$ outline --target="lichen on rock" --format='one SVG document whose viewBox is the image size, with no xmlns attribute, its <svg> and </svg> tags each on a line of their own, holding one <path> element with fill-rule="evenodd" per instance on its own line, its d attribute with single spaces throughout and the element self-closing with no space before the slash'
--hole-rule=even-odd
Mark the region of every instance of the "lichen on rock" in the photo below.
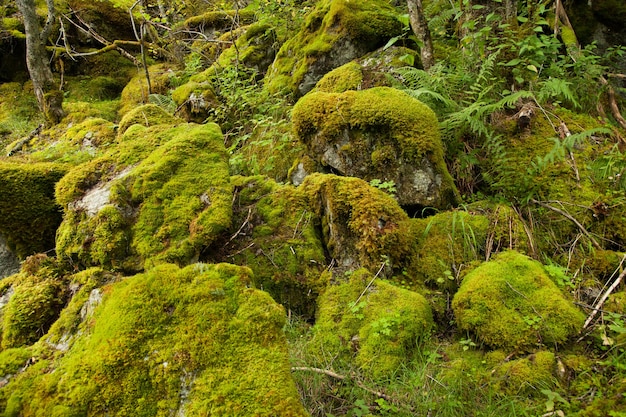
<svg viewBox="0 0 626 417">
<path fill-rule="evenodd" d="M 361 91 L 347 91 L 341 94 L 318 92 L 311 93 L 299 100 L 293 111 L 294 129 L 298 138 L 307 146 L 307 154 L 314 159 L 325 169 L 342 175 L 358 177 L 367 180 L 393 181 L 396 185 L 398 200 L 402 206 L 433 207 L 443 209 L 448 208 L 457 202 L 457 192 L 443 160 L 443 147 L 435 114 L 425 105 L 398 90 L 386 87 L 379 87 Z"/>
<path fill-rule="evenodd" d="M 540 263 L 514 251 L 505 251 L 467 274 L 452 301 L 452 306 L 459 328 L 473 332 L 485 344 L 497 348 L 524 350 L 531 350 L 537 346 L 561 344 L 581 329 L 585 316 L 570 303 L 552 281 Z"/>
</svg>

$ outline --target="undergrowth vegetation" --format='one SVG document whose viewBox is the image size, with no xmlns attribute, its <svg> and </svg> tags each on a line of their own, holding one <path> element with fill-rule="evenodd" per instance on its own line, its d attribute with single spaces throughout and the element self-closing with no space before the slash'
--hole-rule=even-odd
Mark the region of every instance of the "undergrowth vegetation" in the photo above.
<svg viewBox="0 0 626 417">
<path fill-rule="evenodd" d="M 626 124 L 619 110 L 626 105 L 626 46 L 581 40 L 555 0 L 430 0 L 422 3 L 434 46 L 434 65 L 423 69 L 419 53 L 428 46 L 412 33 L 405 2 L 381 0 L 130 1 L 113 0 L 99 11 L 79 2 L 63 3 L 53 63 L 64 97 L 65 117 L 56 126 L 44 126 L 24 68 L 0 85 L 0 239 L 23 262 L 20 272 L 0 281 L 0 414 L 10 416 L 147 415 L 310 415 L 314 417 L 425 416 L 531 416 L 626 417 Z M 114 29 L 128 38 L 96 50 L 85 24 L 71 19 L 93 19 L 93 30 L 108 31 L 99 19 L 123 12 L 131 20 Z M 24 36 L 15 9 L 0 4 L 0 49 Z M 589 12 L 606 13 L 606 4 L 588 2 Z M 626 16 L 626 7 L 609 2 L 616 16 Z M 565 2 L 567 13 L 587 2 Z"/>
</svg>

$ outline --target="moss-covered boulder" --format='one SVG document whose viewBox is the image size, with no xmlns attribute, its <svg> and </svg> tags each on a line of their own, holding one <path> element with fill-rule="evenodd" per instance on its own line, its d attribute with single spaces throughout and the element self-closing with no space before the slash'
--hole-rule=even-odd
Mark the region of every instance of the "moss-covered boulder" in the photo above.
<svg viewBox="0 0 626 417">
<path fill-rule="evenodd" d="M 452 306 L 459 328 L 473 332 L 481 341 L 492 347 L 508 349 L 529 350 L 541 345 L 551 345 L 563 343 L 581 329 L 585 316 L 570 303 L 551 280 L 541 264 L 515 251 L 508 251 L 502 253 L 470 272 L 463 281 L 452 302 Z"/>
<path fill-rule="evenodd" d="M 226 264 L 215 265 L 197 264 L 183 269 L 173 265 L 161 265 L 147 273 L 105 286 L 102 290 L 102 301 L 94 307 L 89 319 L 80 323 L 79 334 L 65 353 L 55 356 L 35 356 L 29 361 L 32 365 L 16 376 L 0 391 L 0 407 L 9 415 L 33 416 L 37 415 L 80 416 L 109 414 L 142 416 L 197 415 L 230 416 L 235 415 L 280 416 L 305 416 L 289 367 L 286 342 L 281 329 L 285 323 L 285 311 L 264 292 L 251 288 L 251 273 L 249 269 Z M 45 368 L 54 372 L 41 372 Z"/>
<path fill-rule="evenodd" d="M 67 294 L 67 288 L 62 276 L 60 276 L 54 259 L 43 255 L 36 255 L 28 258 L 22 266 L 21 272 L 3 280 L 0 286 L 0 293 L 2 297 L 0 303 L 0 318 L 1 348 L 6 349 L 19 347 L 33 344 L 43 336 L 58 317 L 60 312 L 64 306 Z"/>
<path fill-rule="evenodd" d="M 382 182 L 395 182 L 399 204 L 406 206 L 448 208 L 457 202 L 457 191 L 443 159 L 443 149 L 436 116 L 427 106 L 398 90 L 385 87 L 379 87 L 361 91 L 347 91 L 341 94 L 317 92 L 311 93 L 299 100 L 293 111 L 294 128 L 298 138 L 307 146 L 307 154 L 325 169 L 342 175 L 359 177 L 369 181 L 376 179 Z"/>
<path fill-rule="evenodd" d="M 170 114 L 161 107 L 155 104 L 147 104 L 138 106 L 126 113 L 119 123 L 118 134 L 122 135 L 129 127 L 138 124 L 146 127 L 162 125 L 170 125 L 182 122 L 182 120 L 176 118 Z"/>
<path fill-rule="evenodd" d="M 56 230 L 61 222 L 61 210 L 54 199 L 54 192 L 55 184 L 67 173 L 67 168 L 61 164 L 43 163 L 22 163 L 0 162 L 0 228 L 0 235 L 4 236 L 9 248 L 16 255 L 22 259 L 29 255 L 40 252 L 45 252 L 53 248 Z"/>
<path fill-rule="evenodd" d="M 379 0 L 365 0 L 357 2 L 345 0 L 323 0 L 308 15 L 304 26 L 296 36 L 286 42 L 279 51 L 273 64 L 266 77 L 267 88 L 273 93 L 283 93 L 301 96 L 310 91 L 325 73 L 382 46 L 392 37 L 401 34 L 403 25 L 396 19 L 397 13 L 387 2 Z"/>
<path fill-rule="evenodd" d="M 336 176 L 327 174 L 311 174 L 299 188 L 307 197 L 309 206 L 320 219 L 324 242 L 335 267 L 344 270 L 353 270 L 364 267 L 376 272 L 384 262 L 394 270 L 400 270 L 410 262 L 415 251 L 414 237 L 408 216 L 391 196 L 371 186 L 364 181 L 357 178 Z"/>
<path fill-rule="evenodd" d="M 230 262 L 250 267 L 253 271 L 255 286 L 269 292 L 273 298 L 287 308 L 304 317 L 313 318 L 315 310 L 315 299 L 328 285 L 328 276 L 322 273 L 327 269 L 326 248 L 321 231 L 320 219 L 309 206 L 307 197 L 299 190 L 287 185 L 278 185 L 273 181 L 263 177 L 232 177 L 231 181 L 234 185 L 233 222 L 221 251 L 209 251 L 202 260 L 212 262 L 225 258 Z"/>
<path fill-rule="evenodd" d="M 229 182 L 227 157 L 219 127 L 213 124 L 201 125 L 183 124 L 175 127 L 159 126 L 151 128 L 136 125 L 128 129 L 118 146 L 103 156 L 73 169 L 58 185 L 56 191 L 58 200 L 63 206 L 65 214 L 57 239 L 57 252 L 60 257 L 85 266 L 105 266 L 110 268 L 135 270 L 143 268 L 147 259 L 152 264 L 165 261 L 186 264 L 197 258 L 202 250 L 212 244 L 218 235 L 230 225 L 232 188 Z"/>
<path fill-rule="evenodd" d="M 366 55 L 339 67 L 325 74 L 317 83 L 312 91 L 317 91 L 331 93 L 342 93 L 349 90 L 358 90 L 384 86 L 392 86 L 394 79 L 388 76 L 393 74 L 393 70 L 397 68 L 406 67 L 410 58 L 417 52 L 408 48 L 392 46 L 386 49 L 380 49 Z"/>
<path fill-rule="evenodd" d="M 312 330 L 314 335 L 310 345 L 312 354 L 323 362 L 323 357 L 328 355 L 346 361 L 353 357 L 356 364 L 370 375 L 378 378 L 392 375 L 405 361 L 409 361 L 420 350 L 420 344 L 428 335 L 433 326 L 432 314 L 428 303 L 425 298 L 418 293 L 396 287 L 387 282 L 374 277 L 372 273 L 362 269 L 352 273 L 348 282 L 330 286 L 318 301 L 318 315 L 316 323 Z"/>
</svg>

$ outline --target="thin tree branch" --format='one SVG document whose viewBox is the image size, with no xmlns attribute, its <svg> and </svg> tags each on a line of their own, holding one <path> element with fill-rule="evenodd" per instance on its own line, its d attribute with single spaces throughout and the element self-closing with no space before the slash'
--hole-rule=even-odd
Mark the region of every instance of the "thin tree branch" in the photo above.
<svg viewBox="0 0 626 417">
<path fill-rule="evenodd" d="M 593 320 L 604 303 L 608 297 L 615 289 L 619 285 L 626 274 L 626 269 L 624 269 L 609 288 L 607 290 L 593 307 L 592 311 L 587 319 L 584 324 L 583 329 L 586 329 Z M 620 263 L 621 266 L 626 259 L 626 258 L 625 254 Z"/>
<path fill-rule="evenodd" d="M 583 234 L 589 238 L 592 243 L 597 249 L 602 250 L 601 246 L 586 229 L 581 223 L 568 213 L 560 209 L 543 202 L 539 201 L 535 199 L 531 199 L 532 202 L 557 213 L 563 216 L 572 222 L 580 229 Z"/>
</svg>

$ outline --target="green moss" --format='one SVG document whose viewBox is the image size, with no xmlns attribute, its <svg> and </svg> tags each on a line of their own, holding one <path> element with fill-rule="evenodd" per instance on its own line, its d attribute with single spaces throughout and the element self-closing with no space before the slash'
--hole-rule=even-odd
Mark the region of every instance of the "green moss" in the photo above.
<svg viewBox="0 0 626 417">
<path fill-rule="evenodd" d="M 81 76 L 77 77 L 68 77 L 64 89 L 66 92 L 66 101 L 76 101 L 89 102 L 118 99 L 127 81 L 123 78 L 116 78 L 109 76 L 98 76 L 94 77 L 88 76 Z"/>
<path fill-rule="evenodd" d="M 311 344 L 314 355 L 318 355 L 320 359 L 329 354 L 344 361 L 353 356 L 356 364 L 370 375 L 379 378 L 388 377 L 420 350 L 420 344 L 428 335 L 433 325 L 431 312 L 428 303 L 420 294 L 399 288 L 379 279 L 370 285 L 374 275 L 364 270 L 358 270 L 351 274 L 349 282 L 330 286 L 318 300 L 319 310 L 316 324 L 313 329 L 314 336 Z"/>
<path fill-rule="evenodd" d="M 119 116 L 123 117 L 126 113 L 140 105 L 148 103 L 149 94 L 168 94 L 172 72 L 169 66 L 162 64 L 150 66 L 148 70 L 150 75 L 150 84 L 151 90 L 149 91 L 145 73 L 142 71 L 134 76 L 123 89 L 121 95 L 121 99 L 119 112 Z"/>
<path fill-rule="evenodd" d="M 365 267 L 373 271 L 377 271 L 382 262 L 389 262 L 391 267 L 400 270 L 410 261 L 415 250 L 414 240 L 408 216 L 391 196 L 377 189 L 360 179 L 331 175 L 313 174 L 306 177 L 304 182 L 298 189 L 307 196 L 311 209 L 321 220 L 322 233 L 328 251 L 331 257 L 337 260 L 339 267 L 354 269 Z"/>
<path fill-rule="evenodd" d="M 503 362 L 500 366 L 496 367 L 492 376 L 495 381 L 492 387 L 506 395 L 539 395 L 539 391 L 543 389 L 554 389 L 557 384 L 557 380 L 554 375 L 556 368 L 556 360 L 554 352 L 544 351 L 539 351 L 524 358 Z"/>
<path fill-rule="evenodd" d="M 398 197 L 401 204 L 447 208 L 456 202 L 457 192 L 443 160 L 443 147 L 435 114 L 424 104 L 398 90 L 386 87 L 378 87 L 361 91 L 347 91 L 341 94 L 317 92 L 310 93 L 298 101 L 293 110 L 293 124 L 297 137 L 306 145 L 308 155 L 342 175 L 357 176 L 367 180 L 395 181 L 398 191 Z M 393 164 L 383 164 L 386 160 Z"/>
<path fill-rule="evenodd" d="M 199 27 L 217 29 L 230 28 L 233 24 L 233 19 L 237 19 L 240 24 L 250 24 L 254 19 L 254 11 L 246 9 L 241 10 L 210 11 L 200 15 L 189 18 L 183 23 L 186 28 L 192 28 Z"/>
<path fill-rule="evenodd" d="M 356 90 L 360 89 L 363 79 L 362 67 L 357 62 L 350 62 L 327 73 L 316 85 L 313 91 L 317 91 L 331 93 L 341 93 L 350 90 Z"/>
<path fill-rule="evenodd" d="M 530 349 L 538 345 L 548 345 L 564 343 L 569 337 L 578 332 L 584 320 L 584 315 L 568 302 L 548 276 L 541 264 L 513 251 L 506 251 L 476 268 L 466 276 L 452 302 L 452 307 L 458 324 L 461 329 L 474 332 L 479 339 L 490 346 L 511 349 Z"/>
<path fill-rule="evenodd" d="M 230 226 L 232 189 L 229 183 L 227 157 L 219 127 L 213 124 L 201 125 L 183 124 L 173 128 L 159 127 L 130 131 L 121 138 L 121 144 L 102 157 L 74 169 L 57 186 L 57 199 L 64 207 L 66 215 L 58 233 L 57 252 L 86 266 L 103 265 L 117 269 L 136 269 L 150 258 L 150 265 L 165 261 L 185 264 L 196 258 L 201 250 L 211 245 L 219 234 Z"/>
<path fill-rule="evenodd" d="M 45 163 L 23 164 L 0 162 L 0 193 L 3 197 L 0 201 L 0 233 L 5 237 L 10 248 L 20 258 L 38 252 L 44 252 L 54 247 L 54 237 L 56 229 L 61 221 L 61 211 L 54 199 L 54 186 L 66 172 L 66 168 L 58 164 Z"/>
<path fill-rule="evenodd" d="M 0 354 L 0 376 L 5 377 L 16 373 L 24 366 L 28 359 L 32 357 L 32 353 L 30 349 L 22 347 L 23 348 L 18 348 L 4 349 Z"/>
<path fill-rule="evenodd" d="M 25 346 L 34 343 L 43 335 L 58 316 L 64 301 L 64 292 L 59 282 L 51 279 L 38 282 L 28 282 L 17 286 L 15 290 L 3 312 L 2 337 L 2 349 Z"/>
<path fill-rule="evenodd" d="M 229 258 L 233 262 L 246 265 L 254 271 L 254 278 L 256 286 L 267 291 L 279 302 L 287 308 L 303 316 L 313 318 L 315 300 L 328 284 L 328 277 L 322 274 L 326 267 L 325 249 L 320 230 L 320 219 L 308 208 L 307 199 L 300 191 L 290 186 L 282 186 L 266 178 L 260 177 L 233 177 L 232 181 L 235 187 L 235 195 L 233 221 L 229 236 L 235 236 L 241 226 L 245 227 L 238 234 L 236 239 L 231 239 L 225 247 L 235 255 Z"/>
<path fill-rule="evenodd" d="M 249 269 L 226 264 L 214 265 L 197 264 L 183 269 L 170 265 L 161 265 L 150 272 L 104 287 L 104 299 L 95 309 L 91 319 L 81 324 L 80 335 L 65 354 L 55 362 L 55 372 L 41 372 L 38 363 L 12 379 L 0 394 L 0 400 L 8 411 L 25 416 L 42 415 L 75 416 L 107 414 L 145 416 L 166 416 L 181 410 L 190 415 L 267 415 L 302 416 L 306 414 L 299 402 L 298 394 L 290 374 L 285 340 L 281 330 L 285 322 L 284 309 L 271 300 L 267 294 L 249 287 L 251 274 Z"/>
<path fill-rule="evenodd" d="M 276 35 L 273 26 L 267 23 L 257 23 L 243 29 L 243 33 L 236 39 L 235 44 L 221 53 L 216 63 L 217 67 L 225 68 L 231 65 L 243 65 L 250 68 L 253 68 L 262 73 L 267 69 L 274 59 Z"/>
<path fill-rule="evenodd" d="M 266 78 L 266 85 L 270 92 L 301 95 L 310 90 L 325 73 L 383 45 L 386 40 L 401 33 L 401 25 L 395 16 L 396 12 L 384 1 L 370 0 L 354 3 L 344 0 L 325 0 L 318 3 L 306 18 L 305 25 L 298 34 L 282 46 Z"/>
<path fill-rule="evenodd" d="M 416 233 L 418 250 L 416 254 L 415 273 L 416 280 L 432 288 L 436 288 L 451 292 L 455 291 L 462 277 L 473 268 L 475 261 L 484 257 L 484 253 L 489 225 L 489 219 L 485 216 L 466 211 L 452 211 L 438 214 L 428 218 L 412 220 Z"/>
<path fill-rule="evenodd" d="M 162 108 L 155 104 L 147 104 L 137 107 L 125 114 L 120 122 L 118 131 L 121 136 L 129 127 L 135 124 L 140 124 L 147 127 L 159 125 L 173 125 L 180 121 L 180 119 L 178 119 L 168 113 Z"/>
</svg>

